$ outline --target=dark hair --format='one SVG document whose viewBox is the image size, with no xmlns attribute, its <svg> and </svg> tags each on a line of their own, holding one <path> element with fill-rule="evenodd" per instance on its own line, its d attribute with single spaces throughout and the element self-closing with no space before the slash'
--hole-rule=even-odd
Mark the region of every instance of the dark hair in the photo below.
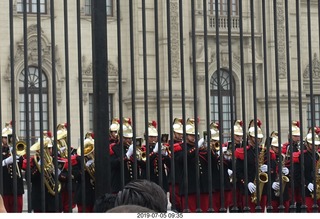
<svg viewBox="0 0 320 219">
<path fill-rule="evenodd" d="M 138 205 L 119 205 L 121 206 L 117 206 L 107 211 L 107 213 L 133 213 L 150 212 L 156 212 L 152 210 L 146 207 L 145 207 Z"/>
<path fill-rule="evenodd" d="M 98 212 L 102 213 L 107 211 L 115 206 L 115 201 L 117 196 L 118 195 L 114 194 L 107 193 L 101 196 L 97 199 L 96 200 L 94 204 L 93 211 L 94 212 L 98 213 Z"/>
<path fill-rule="evenodd" d="M 162 188 L 154 182 L 148 180 L 142 179 L 137 179 L 128 183 L 118 194 L 115 202 L 115 206 L 124 205 L 139 205 L 153 210 L 156 212 L 167 212 L 167 206 L 168 202 L 166 194 Z"/>
</svg>

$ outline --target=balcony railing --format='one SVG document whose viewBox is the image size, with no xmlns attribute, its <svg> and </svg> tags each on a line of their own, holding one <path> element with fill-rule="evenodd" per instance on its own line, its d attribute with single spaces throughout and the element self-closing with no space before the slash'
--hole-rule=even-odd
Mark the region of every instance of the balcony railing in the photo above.
<svg viewBox="0 0 320 219">
<path fill-rule="evenodd" d="M 228 31 L 228 16 L 219 16 L 218 21 L 219 31 Z M 231 23 L 230 21 L 231 27 L 231 31 L 238 31 L 239 29 L 239 16 L 231 16 Z M 216 19 L 215 15 L 208 15 L 208 30 L 211 31 L 209 30 L 215 31 L 216 27 Z"/>
</svg>

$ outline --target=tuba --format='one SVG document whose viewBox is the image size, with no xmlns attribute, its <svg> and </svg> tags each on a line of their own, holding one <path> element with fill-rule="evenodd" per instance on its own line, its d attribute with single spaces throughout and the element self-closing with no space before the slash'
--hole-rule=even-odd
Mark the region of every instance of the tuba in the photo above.
<svg viewBox="0 0 320 219">
<path fill-rule="evenodd" d="M 262 147 L 262 148 L 259 154 L 259 174 L 258 178 L 259 182 L 259 197 L 257 197 L 257 192 L 252 193 L 251 198 L 251 202 L 257 204 L 257 203 L 258 198 L 260 202 L 264 186 L 268 181 L 268 174 L 261 171 L 260 172 L 260 168 L 264 163 L 265 148 L 263 144 Z M 257 185 L 256 179 L 254 182 L 255 185 Z"/>
<path fill-rule="evenodd" d="M 55 169 L 53 162 L 53 158 L 51 156 L 49 149 L 49 144 L 51 144 L 51 140 L 47 137 L 44 141 L 44 156 L 43 160 L 44 170 L 44 177 L 45 185 L 47 188 L 49 193 L 54 196 L 55 194 L 56 186 L 58 190 L 59 193 L 61 190 L 61 184 L 58 180 L 58 184 L 56 185 L 54 177 Z M 39 171 L 40 173 L 41 171 L 41 165 L 39 161 L 42 161 L 38 158 L 40 158 L 40 153 L 38 152 L 40 148 L 40 142 L 38 141 L 29 149 L 32 151 L 37 151 L 35 155 L 34 156 L 34 161 L 36 166 Z"/>
</svg>

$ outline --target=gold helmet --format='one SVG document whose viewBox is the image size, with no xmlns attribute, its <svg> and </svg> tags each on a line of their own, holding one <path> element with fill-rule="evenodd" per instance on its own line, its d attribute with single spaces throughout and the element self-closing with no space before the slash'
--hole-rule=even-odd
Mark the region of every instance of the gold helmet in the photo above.
<svg viewBox="0 0 320 219">
<path fill-rule="evenodd" d="M 249 136 L 254 137 L 255 137 L 255 127 L 250 127 L 248 132 Z M 261 128 L 259 127 L 257 127 L 257 138 L 263 138 L 263 134 Z"/>
<path fill-rule="evenodd" d="M 314 144 L 316 145 L 320 145 L 320 140 L 319 136 L 315 133 L 314 134 Z M 312 133 L 308 133 L 306 137 L 306 141 L 311 144 L 313 143 L 312 140 Z"/>
<path fill-rule="evenodd" d="M 175 118 L 173 122 L 173 131 L 178 133 L 183 134 L 183 120 L 180 118 Z"/>
<path fill-rule="evenodd" d="M 118 132 L 120 128 L 120 120 L 116 117 L 114 118 L 113 118 L 109 129 L 111 133 L 113 131 L 114 131 Z"/>
<path fill-rule="evenodd" d="M 217 122 L 213 122 L 210 124 L 211 140 L 214 140 L 219 141 L 219 123 Z"/>
<path fill-rule="evenodd" d="M 292 135 L 296 136 L 300 136 L 300 127 L 299 129 L 300 125 L 300 122 L 298 121 L 294 121 L 293 120 L 291 129 L 292 131 Z"/>
<path fill-rule="evenodd" d="M 192 118 L 188 118 L 186 125 L 186 134 L 196 135 L 195 134 L 195 120 Z"/>
<path fill-rule="evenodd" d="M 123 121 L 123 137 L 130 138 L 134 137 L 133 136 L 133 132 L 131 124 L 131 119 L 129 118 L 124 118 Z"/>
<path fill-rule="evenodd" d="M 278 135 L 273 135 L 275 136 L 270 136 L 272 137 L 271 146 L 278 147 Z"/>
<path fill-rule="evenodd" d="M 243 130 L 242 126 L 243 124 L 241 120 L 236 120 L 234 124 L 234 134 L 239 136 L 243 136 Z"/>
<path fill-rule="evenodd" d="M 94 133 L 89 131 L 85 134 L 85 139 L 89 139 L 94 140 Z"/>
<path fill-rule="evenodd" d="M 155 128 L 157 128 L 157 124 L 156 121 L 149 121 L 148 126 L 148 135 L 153 137 L 157 137 L 158 135 L 157 129 Z"/>
</svg>

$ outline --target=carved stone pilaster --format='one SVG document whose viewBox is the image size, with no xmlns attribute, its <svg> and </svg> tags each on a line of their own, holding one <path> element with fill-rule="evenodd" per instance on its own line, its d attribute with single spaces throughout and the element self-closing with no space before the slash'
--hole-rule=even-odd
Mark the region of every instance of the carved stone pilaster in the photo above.
<svg viewBox="0 0 320 219">
<path fill-rule="evenodd" d="M 171 52 L 172 72 L 172 77 L 176 78 L 179 77 L 180 67 L 180 47 L 179 42 L 180 44 L 179 37 L 179 6 L 177 0 L 171 0 L 170 3 L 170 16 L 171 38 Z"/>
<path fill-rule="evenodd" d="M 285 31 L 285 22 L 284 5 L 283 0 L 277 0 L 277 27 L 278 47 L 277 49 L 278 53 L 279 73 L 279 77 L 280 79 L 284 79 L 287 77 L 286 72 L 287 72 L 286 68 L 287 68 L 286 62 L 286 58 Z"/>
</svg>

